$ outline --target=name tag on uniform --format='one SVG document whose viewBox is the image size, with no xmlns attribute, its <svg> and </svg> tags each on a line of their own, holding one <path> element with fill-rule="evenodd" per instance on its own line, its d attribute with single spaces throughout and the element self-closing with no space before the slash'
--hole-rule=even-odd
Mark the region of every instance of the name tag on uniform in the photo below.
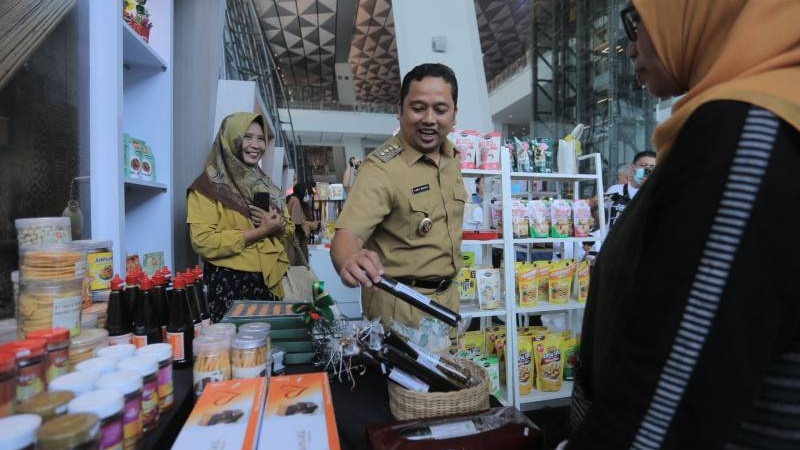
<svg viewBox="0 0 800 450">
<path fill-rule="evenodd" d="M 418 194 L 430 190 L 430 185 L 428 184 L 427 184 L 415 187 L 412 188 L 412 194 Z"/>
</svg>

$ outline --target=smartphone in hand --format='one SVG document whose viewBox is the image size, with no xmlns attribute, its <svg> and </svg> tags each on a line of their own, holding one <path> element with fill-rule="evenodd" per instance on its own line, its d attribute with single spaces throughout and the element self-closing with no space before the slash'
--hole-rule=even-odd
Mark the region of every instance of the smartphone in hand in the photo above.
<svg viewBox="0 0 800 450">
<path fill-rule="evenodd" d="M 256 192 L 253 197 L 253 204 L 258 207 L 266 211 L 270 211 L 270 194 L 267 192 Z"/>
</svg>

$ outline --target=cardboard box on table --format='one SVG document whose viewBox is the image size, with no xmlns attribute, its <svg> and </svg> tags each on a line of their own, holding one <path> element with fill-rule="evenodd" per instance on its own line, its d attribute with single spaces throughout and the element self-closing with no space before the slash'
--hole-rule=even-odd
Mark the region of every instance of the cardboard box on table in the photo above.
<svg viewBox="0 0 800 450">
<path fill-rule="evenodd" d="M 279 347 L 287 351 L 284 360 L 285 364 L 299 364 L 311 362 L 314 354 L 311 342 L 311 335 L 310 326 L 305 323 L 301 314 L 296 314 L 291 311 L 291 302 L 277 302 L 246 300 L 235 300 L 230 308 L 221 321 L 235 324 L 239 326 L 245 323 L 254 322 L 268 322 L 271 326 L 271 341 L 273 347 Z"/>
</svg>

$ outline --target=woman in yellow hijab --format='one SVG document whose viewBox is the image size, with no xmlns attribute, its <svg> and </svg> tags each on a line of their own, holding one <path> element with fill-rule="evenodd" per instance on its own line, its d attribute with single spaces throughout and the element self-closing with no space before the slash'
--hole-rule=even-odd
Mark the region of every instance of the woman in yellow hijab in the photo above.
<svg viewBox="0 0 800 450">
<path fill-rule="evenodd" d="M 189 188 L 187 195 L 187 221 L 194 250 L 205 262 L 204 275 L 211 318 L 214 322 L 220 321 L 234 299 L 279 300 L 283 297 L 282 278 L 286 273 L 289 263 L 283 242 L 293 240 L 294 226 L 286 226 L 288 219 L 283 193 L 260 168 L 258 162 L 267 150 L 268 137 L 262 116 L 245 112 L 231 114 L 224 119 L 210 151 L 203 171 Z M 257 206 L 256 198 L 263 193 L 269 194 L 270 204 Z"/>
<path fill-rule="evenodd" d="M 792 238 L 800 216 L 800 0 L 635 0 L 622 13 L 623 28 L 631 42 L 626 52 L 634 62 L 636 80 L 657 97 L 684 96 L 674 105 L 671 117 L 656 128 L 653 138 L 660 164 L 608 234 L 592 275 L 572 403 L 573 435 L 561 447 L 573 449 L 712 449 L 733 448 L 800 449 L 800 288 L 794 256 L 800 253 L 800 240 Z"/>
</svg>

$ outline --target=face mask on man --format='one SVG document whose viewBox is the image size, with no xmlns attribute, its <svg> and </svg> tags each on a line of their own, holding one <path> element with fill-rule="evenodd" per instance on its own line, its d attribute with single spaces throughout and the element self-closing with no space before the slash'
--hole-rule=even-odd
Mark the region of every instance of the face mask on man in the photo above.
<svg viewBox="0 0 800 450">
<path fill-rule="evenodd" d="M 637 184 L 641 185 L 645 180 L 652 172 L 654 168 L 648 167 L 644 168 L 636 167 L 634 175 L 634 179 Z"/>
</svg>

